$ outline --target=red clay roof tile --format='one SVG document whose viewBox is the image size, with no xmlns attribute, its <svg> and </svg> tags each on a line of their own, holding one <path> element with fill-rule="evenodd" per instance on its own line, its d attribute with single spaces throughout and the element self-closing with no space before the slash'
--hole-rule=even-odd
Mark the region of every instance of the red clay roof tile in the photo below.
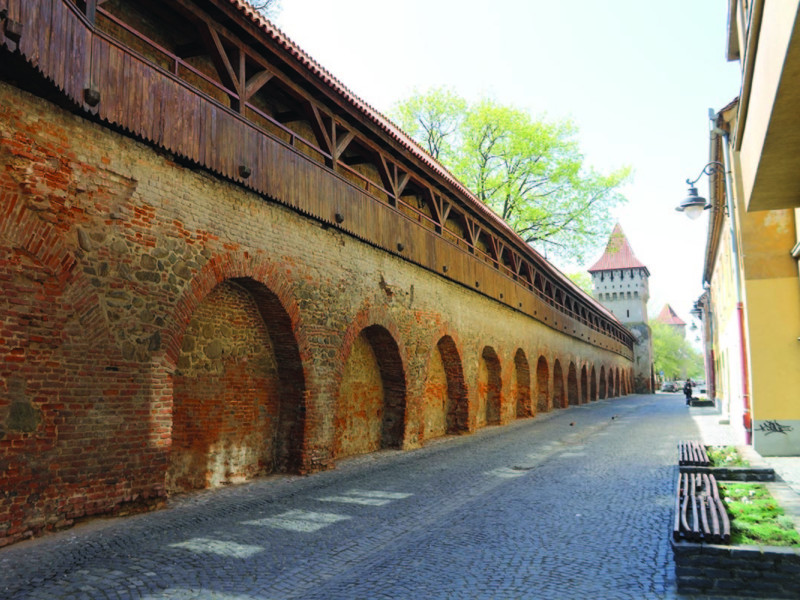
<svg viewBox="0 0 800 600">
<path fill-rule="evenodd" d="M 642 262 L 637 259 L 620 225 L 617 223 L 613 230 L 604 253 L 598 261 L 588 269 L 589 273 L 598 271 L 633 268 L 647 268 Z"/>
<path fill-rule="evenodd" d="M 687 325 L 675 312 L 669 304 L 666 304 L 661 311 L 656 320 L 669 325 Z"/>
</svg>

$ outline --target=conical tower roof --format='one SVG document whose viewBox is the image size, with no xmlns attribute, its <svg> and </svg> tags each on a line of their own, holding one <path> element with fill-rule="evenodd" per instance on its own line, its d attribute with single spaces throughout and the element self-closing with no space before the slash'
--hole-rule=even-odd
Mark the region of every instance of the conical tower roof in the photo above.
<svg viewBox="0 0 800 600">
<path fill-rule="evenodd" d="M 675 312 L 669 304 L 666 304 L 661 311 L 656 320 L 668 325 L 687 325 Z"/>
<path fill-rule="evenodd" d="M 591 273 L 600 271 L 636 268 L 643 268 L 649 274 L 646 266 L 636 258 L 630 245 L 619 223 L 617 223 L 614 228 L 610 237 L 604 253 L 598 261 L 587 270 Z"/>
</svg>

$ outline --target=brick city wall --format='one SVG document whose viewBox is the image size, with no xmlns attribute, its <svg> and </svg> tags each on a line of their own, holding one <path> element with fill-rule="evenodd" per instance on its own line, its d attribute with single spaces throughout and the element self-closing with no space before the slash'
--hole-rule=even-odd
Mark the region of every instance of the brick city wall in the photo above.
<svg viewBox="0 0 800 600">
<path fill-rule="evenodd" d="M 214 486 L 279 471 L 308 472 L 332 467 L 338 458 L 388 447 L 415 448 L 432 438 L 559 407 L 567 370 L 612 374 L 616 387 L 631 365 L 624 358 L 559 333 L 496 302 L 211 175 L 9 85 L 0 82 L 0 395 L 0 545 L 73 522 L 75 518 L 161 501 L 169 492 Z M 596 382 L 599 398 L 613 386 Z"/>
</svg>

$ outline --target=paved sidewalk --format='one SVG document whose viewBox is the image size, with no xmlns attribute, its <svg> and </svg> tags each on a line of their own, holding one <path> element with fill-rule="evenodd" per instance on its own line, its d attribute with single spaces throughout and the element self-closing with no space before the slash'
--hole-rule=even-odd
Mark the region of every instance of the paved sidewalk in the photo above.
<svg viewBox="0 0 800 600">
<path fill-rule="evenodd" d="M 688 409 L 689 413 L 700 431 L 702 439 L 707 445 L 728 445 L 745 446 L 744 429 L 736 424 L 720 423 L 721 414 L 718 408 L 707 408 L 693 407 Z M 778 477 L 800 495 L 800 457 L 763 457 L 750 447 L 750 451 L 762 462 L 773 468 Z"/>
</svg>

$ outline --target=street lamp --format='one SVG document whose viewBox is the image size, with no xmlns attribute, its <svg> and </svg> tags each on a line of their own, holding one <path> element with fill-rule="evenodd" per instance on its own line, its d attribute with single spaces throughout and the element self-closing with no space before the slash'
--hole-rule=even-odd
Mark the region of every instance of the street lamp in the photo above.
<svg viewBox="0 0 800 600">
<path fill-rule="evenodd" d="M 694 306 L 690 313 L 693 317 L 698 320 L 702 320 L 703 316 L 703 311 L 698 302 Z"/>
<path fill-rule="evenodd" d="M 705 165 L 698 177 L 693 180 L 687 179 L 686 182 L 689 186 L 688 196 L 683 201 L 675 210 L 680 212 L 684 212 L 690 219 L 695 220 L 699 218 L 703 211 L 712 208 L 712 204 L 698 194 L 697 189 L 694 185 L 704 174 L 709 175 L 724 172 L 724 164 L 714 161 Z"/>
</svg>

